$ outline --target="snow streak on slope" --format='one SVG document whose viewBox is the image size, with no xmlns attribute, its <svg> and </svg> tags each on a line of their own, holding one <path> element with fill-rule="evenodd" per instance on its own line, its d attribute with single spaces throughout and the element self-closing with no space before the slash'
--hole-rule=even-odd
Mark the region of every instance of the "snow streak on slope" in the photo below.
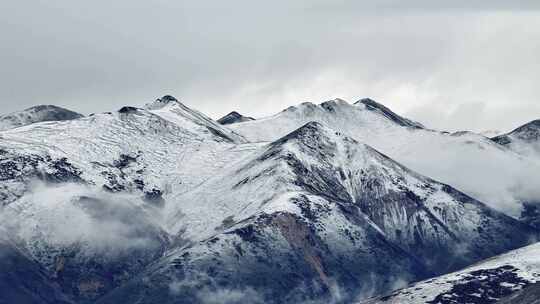
<svg viewBox="0 0 540 304">
<path fill-rule="evenodd" d="M 417 283 L 406 288 L 396 291 L 389 295 L 361 302 L 365 304 L 396 304 L 400 303 L 419 304 L 456 304 L 460 303 L 481 304 L 495 303 L 500 299 L 512 294 L 532 284 L 540 281 L 540 242 L 532 245 L 498 256 L 459 271 Z"/>
<path fill-rule="evenodd" d="M 319 104 L 304 103 L 296 107 L 291 107 L 271 117 L 230 125 L 231 128 L 252 141 L 273 141 L 310 121 L 317 121 L 369 145 L 418 172 L 452 185 L 495 208 L 513 216 L 519 216 L 522 206 L 523 197 L 535 192 L 540 182 L 540 166 L 535 162 L 509 150 L 480 135 L 469 132 L 457 132 L 452 134 L 425 129 L 418 124 L 405 119 L 381 106 L 375 107 L 373 103 L 362 100 L 353 105 L 341 100 L 337 99 Z"/>
<path fill-rule="evenodd" d="M 347 302 L 359 295 L 366 295 L 392 289 L 401 284 L 433 273 L 456 268 L 495 254 L 526 244 L 534 231 L 516 221 L 492 210 L 452 188 L 416 174 L 369 147 L 317 123 L 309 123 L 221 172 L 192 191 L 171 199 L 167 208 L 169 230 L 177 236 L 177 246 L 140 277 L 106 296 L 100 303 L 114 303 L 123 299 L 136 300 L 140 303 L 184 303 L 203 302 L 195 286 L 203 286 L 218 294 L 222 290 L 249 289 L 266 302 L 280 303 L 313 300 Z M 171 293 L 163 294 L 168 287 Z"/>
<path fill-rule="evenodd" d="M 22 111 L 4 115 L 0 115 L 0 130 L 4 130 L 18 127 L 40 122 L 70 120 L 84 117 L 81 114 L 59 107 L 51 105 L 41 105 L 29 108 Z"/>
</svg>

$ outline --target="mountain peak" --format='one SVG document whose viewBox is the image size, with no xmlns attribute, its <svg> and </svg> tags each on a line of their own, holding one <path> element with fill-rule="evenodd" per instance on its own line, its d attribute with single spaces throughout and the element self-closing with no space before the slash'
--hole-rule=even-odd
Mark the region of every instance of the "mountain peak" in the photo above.
<svg viewBox="0 0 540 304">
<path fill-rule="evenodd" d="M 337 107 L 349 105 L 350 104 L 346 101 L 340 98 L 334 98 L 336 99 L 329 100 L 322 103 L 320 105 L 322 108 L 328 111 L 333 112 L 336 108 Z"/>
<path fill-rule="evenodd" d="M 492 140 L 502 145 L 507 145 L 511 143 L 516 140 L 526 143 L 536 142 L 540 142 L 540 119 L 534 120 L 530 122 L 515 129 L 509 133 L 497 136 L 492 138 Z"/>
<path fill-rule="evenodd" d="M 176 98 L 171 95 L 164 95 L 163 97 L 159 98 L 158 98 L 153 102 L 145 105 L 145 109 L 150 110 L 155 110 L 163 108 L 170 105 L 177 105 L 182 104 Z"/>
<path fill-rule="evenodd" d="M 301 139 L 317 137 L 315 138 L 326 137 L 333 133 L 338 133 L 318 122 L 312 121 L 307 123 L 299 128 L 283 137 L 276 142 L 281 142 L 288 141 L 292 139 L 296 139 L 303 138 Z"/>
<path fill-rule="evenodd" d="M 221 124 L 221 125 L 225 125 L 242 122 L 255 120 L 254 118 L 241 115 L 241 114 L 235 111 L 233 111 L 228 114 L 217 120 L 217 122 Z"/>
<path fill-rule="evenodd" d="M 286 146 L 285 150 L 298 151 L 303 151 L 302 154 L 307 155 L 319 155 L 316 157 L 321 157 L 325 158 L 330 155 L 335 155 L 340 148 L 344 146 L 355 145 L 358 147 L 366 147 L 365 145 L 360 143 L 353 139 L 318 122 L 313 121 L 306 124 L 276 141 L 271 144 L 274 148 L 280 149 Z"/>
<path fill-rule="evenodd" d="M 60 107 L 52 105 L 37 105 L 24 110 L 0 116 L 0 130 L 4 130 L 40 122 L 53 121 L 62 121 L 75 119 L 83 117 L 83 115 L 79 113 Z"/>
<path fill-rule="evenodd" d="M 402 126 L 417 128 L 423 128 L 425 127 L 421 124 L 403 117 L 395 113 L 391 110 L 383 105 L 370 98 L 364 98 L 357 101 L 354 105 L 363 105 L 368 110 L 378 112 L 392 121 Z"/>
</svg>

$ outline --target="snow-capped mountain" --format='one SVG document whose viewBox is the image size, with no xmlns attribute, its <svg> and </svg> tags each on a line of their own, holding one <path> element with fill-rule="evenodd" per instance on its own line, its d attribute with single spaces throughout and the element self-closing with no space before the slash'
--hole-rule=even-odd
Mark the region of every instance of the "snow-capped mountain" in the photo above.
<svg viewBox="0 0 540 304">
<path fill-rule="evenodd" d="M 202 302 L 206 294 L 215 295 L 225 291 L 241 294 L 240 302 L 284 303 L 310 300 L 347 302 L 356 297 L 392 289 L 400 284 L 457 268 L 504 251 L 526 244 L 535 233 L 531 228 L 490 208 L 450 187 L 414 173 L 371 148 L 317 123 L 309 123 L 222 171 L 193 190 L 171 199 L 166 212 L 171 233 L 181 241 L 162 259 L 140 276 L 101 299 L 98 303 L 116 303 L 122 299 L 144 303 L 185 303 Z"/>
<path fill-rule="evenodd" d="M 70 171 L 71 179 L 81 180 L 86 183 L 101 186 L 111 191 L 134 190 L 151 197 L 185 191 L 203 181 L 219 168 L 249 151 L 253 145 L 249 144 L 242 145 L 244 139 L 196 111 L 190 109 L 175 100 L 164 98 L 148 105 L 145 109 L 130 107 L 124 107 L 117 112 L 97 114 L 74 120 L 50 123 L 35 124 L 2 132 L 0 136 L 0 164 L 5 181 L 0 188 L 0 195 L 3 199 L 3 204 L 9 203 L 21 195 L 28 180 L 37 176 L 42 178 L 57 170 Z M 4 186 L 11 183 L 9 187 Z"/>
<path fill-rule="evenodd" d="M 230 113 L 217 120 L 217 122 L 223 125 L 227 125 L 240 122 L 251 121 L 256 119 L 253 118 L 244 116 L 239 113 L 235 111 L 234 111 Z"/>
<path fill-rule="evenodd" d="M 470 132 L 447 133 L 423 128 L 421 124 L 413 122 L 394 113 L 387 108 L 369 99 L 363 99 L 352 105 L 340 99 L 336 99 L 319 104 L 305 103 L 287 109 L 273 116 L 252 121 L 233 124 L 229 127 L 253 142 L 271 142 L 311 121 L 316 121 L 321 123 L 371 146 L 410 168 L 423 174 L 452 185 L 497 209 L 518 218 L 522 210 L 522 202 L 530 201 L 530 196 L 540 197 L 536 189 L 540 182 L 540 165 L 534 160 L 509 150 L 483 136 Z"/>
<path fill-rule="evenodd" d="M 169 237 L 158 215 L 168 195 L 181 193 L 192 188 L 212 175 L 223 166 L 249 153 L 258 145 L 243 144 L 243 139 L 205 116 L 184 106 L 175 100 L 166 97 L 150 104 L 144 109 L 125 107 L 114 113 L 104 113 L 67 121 L 34 124 L 0 132 L 0 195 L 2 206 L 1 221 L 32 259 L 44 267 L 66 295 L 79 303 L 90 303 L 105 293 L 123 283 L 163 253 L 169 242 Z"/>
<path fill-rule="evenodd" d="M 526 155 L 532 155 L 540 159 L 540 120 L 535 120 L 524 125 L 519 127 L 512 131 L 506 134 L 500 135 L 492 138 L 492 140 L 517 152 Z"/>
<path fill-rule="evenodd" d="M 206 303 L 216 297 L 230 302 L 271 303 L 320 301 L 341 303 L 394 290 L 402 285 L 460 268 L 529 243 L 538 233 L 531 226 L 490 208 L 492 201 L 481 202 L 449 185 L 419 174 L 389 157 L 395 155 L 417 165 L 443 167 L 431 170 L 451 176 L 447 166 L 460 165 L 453 179 L 471 181 L 470 190 L 482 182 L 472 181 L 471 172 L 486 172 L 486 160 L 473 170 L 467 167 L 481 156 L 497 162 L 499 174 L 522 173 L 528 159 L 482 136 L 471 133 L 448 134 L 427 129 L 420 124 L 400 116 L 369 99 L 353 105 L 339 99 L 318 105 L 306 103 L 268 118 L 223 125 L 167 95 L 141 108 L 126 106 L 113 113 L 101 113 L 64 121 L 42 122 L 0 131 L 0 227 L 7 237 L 0 242 L 6 269 L 19 269 L 1 278 L 0 287 L 11 292 L 0 293 L 0 302 L 64 303 Z M 496 178 L 478 192 L 492 190 L 487 197 L 500 195 Z M 362 142 L 372 142 L 388 150 L 376 150 Z M 414 162 L 417 157 L 432 158 L 428 161 Z M 467 161 L 458 162 L 456 152 Z"/>
<path fill-rule="evenodd" d="M 0 130 L 5 130 L 40 122 L 70 120 L 83 117 L 83 115 L 63 108 L 52 105 L 40 105 L 38 106 L 31 107 L 22 111 L 12 113 L 0 116 Z"/>
<path fill-rule="evenodd" d="M 538 291 L 538 282 L 540 282 L 540 243 L 521 248 L 490 259 L 456 272 L 416 283 L 385 296 L 374 298 L 360 303 L 367 304 L 394 304 L 399 303 L 422 304 L 435 304 L 466 303 L 475 304 L 498 303 L 531 304 L 536 302 L 525 300 L 530 295 Z"/>
</svg>

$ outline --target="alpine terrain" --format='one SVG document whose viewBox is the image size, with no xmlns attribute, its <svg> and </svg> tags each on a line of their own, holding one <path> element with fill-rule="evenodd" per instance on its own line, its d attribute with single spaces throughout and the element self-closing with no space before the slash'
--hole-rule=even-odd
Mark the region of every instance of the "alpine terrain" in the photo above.
<svg viewBox="0 0 540 304">
<path fill-rule="evenodd" d="M 140 107 L 124 106 L 117 111 L 88 115 L 38 115 L 29 110 L 8 117 L 26 117 L 14 124 L 12 118 L 0 135 L 0 303 L 357 303 L 464 303 L 492 303 L 512 297 L 530 297 L 526 292 L 534 292 L 539 258 L 535 242 L 540 225 L 537 209 L 540 166 L 537 156 L 512 146 L 534 142 L 534 126 L 491 139 L 471 132 L 449 133 L 432 129 L 399 115 L 369 98 L 351 104 L 338 98 L 321 104 L 303 103 L 266 118 L 254 119 L 234 112 L 216 121 L 167 95 Z M 69 111 L 52 108 L 56 114 Z"/>
</svg>

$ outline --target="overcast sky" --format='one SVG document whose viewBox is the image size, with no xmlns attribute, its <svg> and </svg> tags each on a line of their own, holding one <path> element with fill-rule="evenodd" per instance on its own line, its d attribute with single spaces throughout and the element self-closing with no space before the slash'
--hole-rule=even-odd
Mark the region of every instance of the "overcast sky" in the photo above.
<svg viewBox="0 0 540 304">
<path fill-rule="evenodd" d="M 340 97 L 352 102 L 363 97 L 371 97 L 401 114 L 420 121 L 428 126 L 441 129 L 506 130 L 540 117 L 540 0 L 442 1 L 423 0 L 413 1 L 389 0 L 376 1 L 316 0 L 235 1 L 95 0 L 6 0 L 0 4 L 0 112 L 10 112 L 38 104 L 57 104 L 85 113 L 114 110 L 124 105 L 140 106 L 164 94 L 172 94 L 188 105 L 216 118 L 232 110 L 257 117 L 274 113 L 290 105 L 306 101 L 317 102 Z"/>
</svg>

